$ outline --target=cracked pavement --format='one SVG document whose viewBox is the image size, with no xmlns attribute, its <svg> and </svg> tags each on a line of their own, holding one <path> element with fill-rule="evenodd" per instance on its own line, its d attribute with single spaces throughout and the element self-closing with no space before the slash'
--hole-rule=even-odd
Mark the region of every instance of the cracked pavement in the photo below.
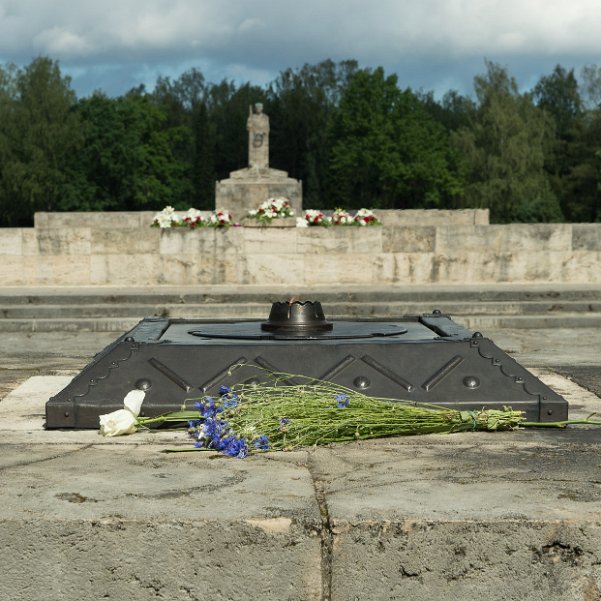
<svg viewBox="0 0 601 601">
<path fill-rule="evenodd" d="M 491 600 L 598 600 L 601 588 L 601 432 L 595 429 L 545 430 L 491 433 L 482 432 L 362 441 L 338 446 L 252 456 L 243 461 L 211 453 L 160 453 L 166 447 L 188 444 L 180 432 L 141 433 L 117 439 L 103 439 L 94 431 L 43 431 L 44 400 L 116 337 L 110 333 L 12 334 L 0 340 L 2 401 L 0 405 L 0 539 L 4 548 L 0 558 L 0 598 L 13 601 L 113 599 L 282 600 L 290 601 L 459 600 L 480 597 Z M 560 386 L 577 414 L 599 409 L 599 330 L 498 331 L 484 333 L 528 368 L 538 368 L 551 386 Z M 30 377 L 19 396 L 8 392 Z"/>
</svg>

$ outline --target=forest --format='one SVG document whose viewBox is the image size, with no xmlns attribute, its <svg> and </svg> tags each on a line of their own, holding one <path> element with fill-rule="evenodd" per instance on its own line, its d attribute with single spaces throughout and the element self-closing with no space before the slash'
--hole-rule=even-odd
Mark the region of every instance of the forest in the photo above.
<svg viewBox="0 0 601 601">
<path fill-rule="evenodd" d="M 116 98 L 99 91 L 79 99 L 57 60 L 40 56 L 25 67 L 0 65 L 0 227 L 31 226 L 36 211 L 111 211 L 160 210 L 168 204 L 178 209 L 214 209 L 215 181 L 228 177 L 229 172 L 247 166 L 247 119 L 250 105 L 261 101 L 270 119 L 270 165 L 303 182 L 304 208 L 440 209 L 489 208 L 492 222 L 601 222 L 601 68 L 591 64 L 578 73 L 558 65 L 525 93 L 504 66 L 484 60 L 482 74 L 475 76 L 472 94 L 463 95 L 451 89 L 438 99 L 429 91 L 412 90 L 382 68 L 360 68 L 355 60 L 323 62 L 283 71 L 267 86 L 206 81 L 201 71 L 192 68 L 176 78 L 159 77 L 151 92 L 141 85 Z"/>
</svg>

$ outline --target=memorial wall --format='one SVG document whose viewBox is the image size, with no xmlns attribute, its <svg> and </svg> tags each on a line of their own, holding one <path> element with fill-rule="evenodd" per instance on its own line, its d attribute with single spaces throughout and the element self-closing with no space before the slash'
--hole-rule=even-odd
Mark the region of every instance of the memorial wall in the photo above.
<svg viewBox="0 0 601 601">
<path fill-rule="evenodd" d="M 118 285 L 145 286 L 178 285 L 184 286 L 223 285 L 241 286 L 291 284 L 296 289 L 314 286 L 402 286 L 427 284 L 544 283 L 601 283 L 601 224 L 523 224 L 489 225 L 487 210 L 467 210 L 463 211 L 378 211 L 382 226 L 288 227 L 171 228 L 163 229 L 150 227 L 154 214 L 146 212 L 110 213 L 37 213 L 34 228 L 0 229 L 0 275 L 3 286 L 95 286 Z"/>
</svg>

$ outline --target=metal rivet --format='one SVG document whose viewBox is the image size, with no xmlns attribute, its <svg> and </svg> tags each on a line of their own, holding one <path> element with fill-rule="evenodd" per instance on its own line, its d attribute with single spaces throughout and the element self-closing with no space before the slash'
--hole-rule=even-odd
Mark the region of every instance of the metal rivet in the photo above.
<svg viewBox="0 0 601 601">
<path fill-rule="evenodd" d="M 482 338 L 483 336 L 481 332 L 477 331 L 472 334 L 472 338 Z"/>
<path fill-rule="evenodd" d="M 244 384 L 249 386 L 254 387 L 258 386 L 260 383 L 259 379 L 254 377 L 245 381 Z"/>
<path fill-rule="evenodd" d="M 547 411 L 547 415 L 551 415 L 553 414 L 553 410 L 552 409 L 548 409 Z"/>
<path fill-rule="evenodd" d="M 466 376 L 463 380 L 463 382 L 464 386 L 470 389 L 474 389 L 479 387 L 480 385 L 480 381 L 477 377 L 473 376 Z"/>
<path fill-rule="evenodd" d="M 371 384 L 370 380 L 367 377 L 363 376 L 359 376 L 355 378 L 353 382 L 354 386 L 360 389 L 368 389 Z"/>
<path fill-rule="evenodd" d="M 65 417 L 69 417 L 70 414 L 69 411 L 65 411 L 64 414 Z"/>
<path fill-rule="evenodd" d="M 434 309 L 432 312 L 432 314 L 437 315 L 441 315 L 441 313 L 442 313 L 440 309 Z"/>
<path fill-rule="evenodd" d="M 150 380 L 146 379 L 140 379 L 134 384 L 137 389 L 145 391 L 151 388 L 152 385 Z"/>
<path fill-rule="evenodd" d="M 127 336 L 124 340 L 124 341 L 129 342 L 133 342 L 134 340 L 134 338 L 130 336 Z"/>
</svg>

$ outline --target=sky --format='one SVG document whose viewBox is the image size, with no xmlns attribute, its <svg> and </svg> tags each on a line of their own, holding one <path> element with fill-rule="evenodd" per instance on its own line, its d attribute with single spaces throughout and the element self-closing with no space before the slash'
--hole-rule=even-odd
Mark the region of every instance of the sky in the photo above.
<svg viewBox="0 0 601 601">
<path fill-rule="evenodd" d="M 337 61 L 355 58 L 361 67 L 384 67 L 386 74 L 397 73 L 400 87 L 433 92 L 439 97 L 451 88 L 467 95 L 473 91 L 473 77 L 485 72 L 485 59 L 505 66 L 523 90 L 531 89 L 542 75 L 549 75 L 557 63 L 579 74 L 582 65 L 601 64 L 601 1 L 593 0 L 370 0 L 157 0 L 0 0 L 0 62 L 25 66 L 40 55 L 58 60 L 63 73 L 72 77 L 72 86 L 80 98 L 100 89 L 110 95 L 119 95 L 143 83 L 151 91 L 158 76 L 176 78 L 191 67 L 201 70 L 207 81 L 218 83 L 224 79 L 263 86 L 275 79 L 280 71 L 330 59 Z"/>
</svg>

